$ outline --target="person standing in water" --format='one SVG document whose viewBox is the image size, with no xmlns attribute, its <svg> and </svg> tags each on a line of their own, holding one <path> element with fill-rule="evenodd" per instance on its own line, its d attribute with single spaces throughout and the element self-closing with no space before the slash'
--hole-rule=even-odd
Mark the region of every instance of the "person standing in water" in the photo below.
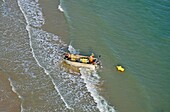
<svg viewBox="0 0 170 112">
<path fill-rule="evenodd" d="M 92 53 L 89 58 L 89 62 L 92 63 L 94 62 L 94 54 Z"/>
</svg>

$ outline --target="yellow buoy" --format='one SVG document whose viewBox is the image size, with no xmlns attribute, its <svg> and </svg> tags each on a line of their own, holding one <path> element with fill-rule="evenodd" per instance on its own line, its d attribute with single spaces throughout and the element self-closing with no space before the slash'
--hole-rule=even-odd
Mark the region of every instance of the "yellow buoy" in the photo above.
<svg viewBox="0 0 170 112">
<path fill-rule="evenodd" d="M 121 72 L 124 72 L 126 70 L 121 66 L 116 66 L 117 70 Z"/>
</svg>

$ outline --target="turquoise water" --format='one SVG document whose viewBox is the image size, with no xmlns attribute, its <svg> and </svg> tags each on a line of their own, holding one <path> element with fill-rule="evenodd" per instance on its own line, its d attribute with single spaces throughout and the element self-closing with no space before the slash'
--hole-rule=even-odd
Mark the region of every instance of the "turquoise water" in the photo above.
<svg viewBox="0 0 170 112">
<path fill-rule="evenodd" d="M 104 81 L 103 90 L 101 93 L 107 100 L 111 105 L 115 106 L 116 110 L 123 112 L 136 112 L 134 111 L 143 112 L 169 112 L 170 110 L 169 101 L 170 103 L 170 74 L 170 62 L 170 21 L 170 1 L 166 0 L 157 0 L 123 1 L 109 0 L 105 1 L 101 0 L 81 0 L 83 1 L 75 0 L 73 1 L 61 0 L 61 4 L 69 24 L 69 37 L 73 47 L 80 50 L 81 53 L 88 54 L 93 52 L 97 55 L 102 55 L 101 60 L 103 64 L 103 68 L 99 73 L 103 80 Z M 118 64 L 123 65 L 126 69 L 126 73 L 120 73 L 116 71 L 114 66 Z"/>
</svg>

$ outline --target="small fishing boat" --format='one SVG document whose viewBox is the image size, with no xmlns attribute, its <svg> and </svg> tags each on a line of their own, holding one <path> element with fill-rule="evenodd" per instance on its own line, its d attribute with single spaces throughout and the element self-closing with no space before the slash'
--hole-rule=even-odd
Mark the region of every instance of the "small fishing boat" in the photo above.
<svg viewBox="0 0 170 112">
<path fill-rule="evenodd" d="M 87 68 L 93 70 L 97 69 L 99 67 L 100 63 L 98 59 L 97 58 L 93 58 L 92 62 L 90 62 L 89 56 L 87 56 L 75 54 L 66 53 L 65 55 L 64 53 L 64 61 L 68 64 L 75 67 L 79 68 L 84 67 L 82 68 Z M 93 57 L 95 56 L 93 55 L 92 55 Z"/>
</svg>

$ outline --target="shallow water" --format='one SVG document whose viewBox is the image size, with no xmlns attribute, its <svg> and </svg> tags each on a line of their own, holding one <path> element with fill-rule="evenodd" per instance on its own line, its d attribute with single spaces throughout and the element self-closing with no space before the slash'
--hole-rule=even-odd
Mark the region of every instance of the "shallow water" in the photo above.
<svg viewBox="0 0 170 112">
<path fill-rule="evenodd" d="M 1 76 L 0 81 L 0 90 L 1 88 L 0 94 L 1 98 L 0 96 L 0 111 L 7 112 L 11 112 L 16 111 L 16 112 L 20 111 L 20 108 L 21 104 L 19 99 L 17 95 L 12 91 L 12 87 L 10 85 L 9 80 L 6 75 L 7 74 L 5 74 L 2 72 L 0 72 L 0 78 Z"/>
<path fill-rule="evenodd" d="M 88 86 L 88 82 L 85 78 L 86 74 L 86 70 L 81 70 L 84 76 L 85 77 L 81 77 L 72 73 L 68 73 L 61 65 L 62 61 L 62 55 L 66 46 L 64 41 L 66 34 L 61 34 L 68 31 L 67 30 L 63 20 L 62 23 L 61 28 L 66 30 L 62 32 L 58 30 L 57 31 L 50 29 L 48 29 L 50 24 L 49 22 L 45 23 L 46 21 L 43 15 L 43 10 L 37 0 L 19 0 L 17 1 L 10 0 L 6 1 L 1 1 L 1 13 L 0 20 L 1 27 L 0 54 L 0 61 L 1 59 L 0 67 L 8 80 L 6 82 L 10 87 L 11 92 L 16 96 L 16 101 L 14 96 L 14 101 L 19 102 L 16 106 L 17 109 L 23 111 L 75 111 L 99 111 L 104 106 L 98 105 L 98 101 L 100 104 L 100 99 L 96 102 L 91 94 L 93 92 L 90 86 Z M 99 96 L 97 88 L 93 87 L 95 94 Z M 8 109 L 8 107 L 4 107 L 4 111 Z M 46 16 L 48 20 L 49 15 L 46 15 Z M 57 6 L 55 10 L 59 10 Z M 60 12 L 58 16 L 60 16 L 62 12 Z M 53 28 L 56 28 L 55 24 Z M 58 25 L 56 29 L 59 29 Z M 96 80 L 100 82 L 98 78 Z M 92 86 L 94 84 L 89 84 Z M 8 97 L 13 97 L 12 95 Z M 107 103 L 103 105 L 107 105 Z"/>
<path fill-rule="evenodd" d="M 3 111 L 12 111 L 15 107 L 16 111 L 55 111 L 94 112 L 99 111 L 103 112 L 107 111 L 132 112 L 158 112 L 162 111 L 167 112 L 170 110 L 169 105 L 170 98 L 169 93 L 169 60 L 170 55 L 168 51 L 170 43 L 169 36 L 170 32 L 169 17 L 169 1 L 140 1 L 136 2 L 132 1 L 125 2 L 117 1 L 74 1 L 67 1 L 63 0 L 59 1 L 52 0 L 48 2 L 44 0 L 6 0 L 0 2 L 0 66 L 1 88 L 1 100 L 0 106 Z M 63 67 L 61 59 L 63 54 L 70 43 L 78 52 L 88 55 L 93 52 L 97 55 L 101 55 L 101 59 L 103 68 L 97 71 L 90 71 L 86 69 L 80 69 L 81 76 Z M 125 73 L 116 72 L 115 67 L 118 63 L 125 67 Z M 6 106 L 11 104 L 10 108 Z M 60 5 L 60 10 L 58 9 Z"/>
</svg>

